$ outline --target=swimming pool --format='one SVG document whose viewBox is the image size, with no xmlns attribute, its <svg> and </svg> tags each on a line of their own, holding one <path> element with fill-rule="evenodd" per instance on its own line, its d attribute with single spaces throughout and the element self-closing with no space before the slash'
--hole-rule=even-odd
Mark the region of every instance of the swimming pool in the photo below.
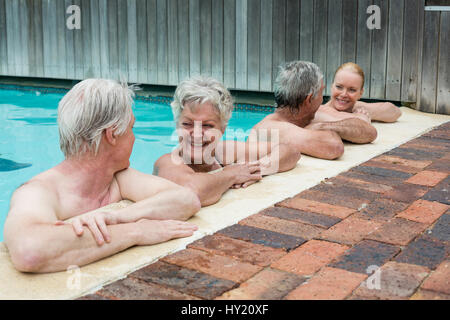
<svg viewBox="0 0 450 320">
<path fill-rule="evenodd" d="M 0 241 L 3 241 L 3 225 L 9 209 L 9 200 L 14 190 L 23 183 L 39 173 L 53 167 L 65 158 L 59 148 L 59 140 L 57 124 L 57 106 L 64 93 L 42 93 L 38 91 L 0 90 Z M 177 142 L 171 109 L 167 105 L 137 100 L 134 107 L 136 122 L 134 128 L 136 139 L 130 161 L 131 167 L 146 173 L 152 173 L 154 162 L 163 154 L 169 152 L 176 146 Z M 244 141 L 248 134 L 248 130 L 264 117 L 269 112 L 245 111 L 234 111 L 224 136 L 225 139 L 233 139 Z"/>
</svg>

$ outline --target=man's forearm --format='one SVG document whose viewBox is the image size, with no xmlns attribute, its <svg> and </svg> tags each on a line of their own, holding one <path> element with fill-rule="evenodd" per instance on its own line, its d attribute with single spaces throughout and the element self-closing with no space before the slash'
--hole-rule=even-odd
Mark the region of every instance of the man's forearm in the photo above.
<svg viewBox="0 0 450 320">
<path fill-rule="evenodd" d="M 111 236 L 111 242 L 98 246 L 90 231 L 86 227 L 82 236 L 77 236 L 73 231 L 71 225 L 37 225 L 12 243 L 8 243 L 8 247 L 11 257 L 13 263 L 18 270 L 25 272 L 34 272 L 38 273 L 64 271 L 71 265 L 82 266 L 109 256 L 133 246 L 137 244 L 138 235 L 136 223 L 109 225 L 108 227 Z"/>
<path fill-rule="evenodd" d="M 375 128 L 371 125 L 367 123 L 360 119 L 352 118 L 334 122 L 325 122 L 317 124 L 317 130 L 327 130 L 336 132 L 341 138 L 341 139 L 355 143 L 369 143 L 375 140 L 377 136 L 377 132 Z"/>
<path fill-rule="evenodd" d="M 222 170 L 214 173 L 196 173 L 190 177 L 193 178 L 185 185 L 195 191 L 201 201 L 201 207 L 211 205 L 219 201 L 221 197 L 230 187 L 234 185 L 234 177 L 231 173 L 226 170 Z"/>
</svg>

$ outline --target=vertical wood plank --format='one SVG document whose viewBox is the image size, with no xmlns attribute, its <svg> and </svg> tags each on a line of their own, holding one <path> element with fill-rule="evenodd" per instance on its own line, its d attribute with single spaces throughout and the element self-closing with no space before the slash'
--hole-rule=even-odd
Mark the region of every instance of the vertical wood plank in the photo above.
<svg viewBox="0 0 450 320">
<path fill-rule="evenodd" d="M 224 50 L 224 13 L 223 0 L 213 0 L 212 3 L 212 61 L 212 77 L 222 82 L 224 81 L 224 75 L 223 68 L 224 60 L 223 62 Z"/>
<path fill-rule="evenodd" d="M 19 0 L 18 7 L 19 13 L 18 11 L 19 18 L 20 48 L 20 54 L 16 54 L 20 56 L 21 72 L 21 76 L 29 76 L 30 71 L 29 68 L 29 48 L 28 44 L 29 34 L 29 25 L 28 8 L 26 0 Z"/>
<path fill-rule="evenodd" d="M 121 53 L 120 56 L 120 69 L 124 74 L 127 68 L 128 81 L 132 83 L 137 83 L 137 61 L 138 57 L 137 52 L 137 16 L 138 14 L 136 10 L 137 6 L 136 0 L 129 0 L 127 1 L 123 1 L 123 4 L 119 3 L 119 24 L 123 24 L 120 21 L 122 20 L 120 12 L 124 9 L 121 8 L 125 7 L 127 15 L 124 25 L 127 25 L 126 38 L 127 36 L 127 49 L 126 55 L 120 47 L 124 46 L 123 45 L 124 39 L 121 35 L 126 32 L 119 32 L 119 36 L 120 42 L 119 49 Z M 127 59 L 122 62 L 123 58 Z"/>
<path fill-rule="evenodd" d="M 272 0 L 261 0 L 261 11 L 260 50 L 260 90 L 265 91 L 272 91 L 272 22 L 273 4 Z"/>
<path fill-rule="evenodd" d="M 286 62 L 285 55 L 285 50 L 286 32 L 285 25 L 284 21 L 286 13 L 286 0 L 278 0 L 273 2 L 273 22 L 272 29 L 273 27 L 272 42 L 272 52 L 273 56 L 272 75 L 273 83 L 278 75 L 279 67 Z"/>
<path fill-rule="evenodd" d="M 13 50 L 13 55 L 9 56 L 9 60 L 12 59 L 14 60 L 15 70 L 15 75 L 19 76 L 22 75 L 22 59 L 20 54 L 17 54 L 20 52 L 21 42 L 20 22 L 19 5 L 19 1 L 15 0 L 17 1 L 12 1 L 11 8 L 11 14 L 8 18 L 12 19 L 12 38 L 8 38 L 11 40 Z"/>
<path fill-rule="evenodd" d="M 331 91 L 331 87 L 333 80 L 334 74 L 337 69 L 341 64 L 342 42 L 342 0 L 334 0 L 329 2 L 328 9 L 328 13 L 327 52 L 327 71 L 325 76 L 327 85 L 325 92 L 326 95 L 330 95 Z"/>
<path fill-rule="evenodd" d="M 387 63 L 386 86 L 386 99 L 390 100 L 399 101 L 401 100 L 401 78 L 402 70 L 399 61 L 402 56 L 403 23 L 404 19 L 403 12 L 404 14 L 404 0 L 391 0 L 389 3 L 390 6 L 389 11 L 388 44 L 387 51 Z"/>
<path fill-rule="evenodd" d="M 435 113 L 436 109 L 436 89 L 438 70 L 439 32 L 440 16 L 440 12 L 432 11 L 425 12 L 424 29 L 423 62 L 422 60 L 422 81 L 421 96 L 419 110 L 426 112 Z"/>
<path fill-rule="evenodd" d="M 236 88 L 235 70 L 236 66 L 235 62 L 236 46 L 235 36 L 236 32 L 236 25 L 235 21 L 236 15 L 236 4 L 235 0 L 224 0 L 224 84 L 229 88 Z"/>
<path fill-rule="evenodd" d="M 167 2 L 164 0 L 158 0 L 157 3 L 157 49 L 158 73 L 157 71 L 158 79 L 158 84 L 168 84 L 168 57 L 167 59 L 168 51 L 168 40 L 167 17 Z"/>
<path fill-rule="evenodd" d="M 261 14 L 261 5 L 260 0 L 248 0 L 248 16 L 247 20 L 248 36 L 248 45 L 247 60 L 248 64 L 247 77 L 247 89 L 252 90 L 259 90 L 260 70 L 260 44 Z"/>
<path fill-rule="evenodd" d="M 168 24 L 168 84 L 173 85 L 178 85 L 178 25 L 177 16 L 178 18 L 177 9 L 177 0 L 168 0 L 168 21 L 171 21 Z"/>
<path fill-rule="evenodd" d="M 84 79 L 84 49 L 85 45 L 83 41 L 83 10 L 81 4 L 81 0 L 73 0 L 70 4 L 78 5 L 81 10 L 81 16 L 82 22 L 81 30 L 76 29 L 72 30 L 74 37 L 74 48 L 75 68 L 75 79 L 79 80 Z"/>
<path fill-rule="evenodd" d="M 38 31 L 34 29 L 35 21 L 35 16 L 36 18 L 35 9 L 32 0 L 26 0 L 27 18 L 28 18 L 27 31 L 28 57 L 28 61 L 29 67 L 27 76 L 36 76 L 36 44 L 35 40 L 36 35 L 34 34 Z M 0 21 L 2 16 L 1 9 L 1 3 L 0 6 Z M 3 36 L 0 29 L 0 38 Z M 0 62 L 0 75 L 1 73 L 1 60 Z M 1 52 L 0 54 L 0 60 L 1 58 Z M 40 11 L 39 14 L 40 16 Z M 1 21 L 0 24 L 1 26 Z"/>
<path fill-rule="evenodd" d="M 189 2 L 185 0 L 178 0 L 178 11 L 177 9 L 178 17 L 178 68 L 178 74 L 179 82 L 189 78 L 189 58 L 190 60 L 189 51 Z"/>
<path fill-rule="evenodd" d="M 0 74 L 3 75 L 7 75 L 8 73 L 8 59 L 7 38 L 6 15 L 6 11 L 5 0 L 0 0 L 0 55 Z"/>
<path fill-rule="evenodd" d="M 69 30 L 66 25 L 64 28 L 65 38 L 65 42 L 66 64 L 66 68 L 65 72 L 68 79 L 76 79 L 75 72 L 75 61 L 74 38 L 74 34 L 76 30 Z M 72 0 L 64 0 L 64 13 L 66 20 L 67 18 L 66 13 L 66 9 L 72 4 Z M 44 51 L 44 58 L 46 54 Z M 45 44 L 45 38 L 44 41 Z"/>
<path fill-rule="evenodd" d="M 102 78 L 110 78 L 109 63 L 109 44 L 108 39 L 109 41 L 108 26 L 108 11 L 107 0 L 99 0 L 99 6 L 100 38 L 100 51 L 101 65 L 100 69 Z"/>
<path fill-rule="evenodd" d="M 147 3 L 147 47 L 148 59 L 147 63 L 148 67 L 148 74 L 147 76 L 149 83 L 156 84 L 157 82 L 157 72 L 158 68 L 157 51 L 157 21 L 156 17 L 157 11 L 156 4 L 156 0 L 148 0 Z"/>
<path fill-rule="evenodd" d="M 115 77 L 116 80 L 125 81 L 136 82 L 137 74 L 137 69 L 136 32 L 136 0 L 129 2 L 126 0 L 117 0 L 117 30 L 117 43 L 115 47 L 117 51 L 117 73 Z"/>
<path fill-rule="evenodd" d="M 419 4 L 421 0 L 405 0 L 404 25 L 403 53 L 402 64 L 402 89 L 401 100 L 404 101 L 412 102 L 416 101 L 417 95 L 418 58 L 418 50 L 417 46 L 419 42 L 418 38 L 419 28 L 418 24 L 419 14 L 424 14 L 424 12 L 419 12 Z"/>
<path fill-rule="evenodd" d="M 83 72 L 82 79 L 92 78 L 94 73 L 93 70 L 92 51 L 91 28 L 91 19 L 90 0 L 81 0 L 81 30 L 78 30 L 81 34 L 83 45 Z"/>
<path fill-rule="evenodd" d="M 328 6 L 327 0 L 315 0 L 314 17 L 314 32 L 313 55 L 313 62 L 317 64 L 323 73 L 324 75 L 324 84 L 326 88 L 328 84 L 326 75 L 327 73 L 327 19 L 327 14 Z"/>
<path fill-rule="evenodd" d="M 12 75 L 16 74 L 16 70 L 14 53 L 15 49 L 13 40 L 15 36 L 14 37 L 14 32 L 12 14 L 12 5 L 11 1 L 7 0 L 5 3 L 5 11 L 6 37 L 7 59 L 7 70 L 6 75 Z"/>
<path fill-rule="evenodd" d="M 118 0 L 107 0 L 108 14 L 108 28 L 109 50 L 109 66 L 110 78 L 117 80 L 119 80 L 119 56 L 118 33 Z M 125 51 L 121 51 L 124 53 Z"/>
<path fill-rule="evenodd" d="M 190 37 L 189 42 L 190 72 L 190 77 L 200 75 L 200 50 L 201 46 L 200 35 L 200 4 L 199 0 L 189 0 L 189 33 Z"/>
<path fill-rule="evenodd" d="M 356 62 L 356 52 L 357 36 L 358 14 L 358 1 L 350 1 L 344 0 L 342 3 L 342 53 L 342 63 L 351 62 Z"/>
<path fill-rule="evenodd" d="M 46 0 L 43 6 L 43 29 L 44 51 L 44 59 L 45 77 L 52 78 L 56 78 L 58 73 L 57 66 L 57 37 L 54 31 L 57 27 L 56 16 L 56 7 L 54 1 Z"/>
<path fill-rule="evenodd" d="M 300 2 L 297 0 L 287 0 L 286 7 L 286 61 L 293 61 L 299 59 L 299 52 L 300 18 Z"/>
<path fill-rule="evenodd" d="M 145 0 L 137 0 L 137 10 L 136 8 L 137 16 L 137 81 L 140 83 L 148 83 L 147 73 L 148 75 L 148 68 L 147 61 L 148 63 L 147 50 L 147 20 L 146 13 L 147 9 Z"/>
<path fill-rule="evenodd" d="M 302 0 L 301 2 L 300 17 L 300 49 L 299 47 L 300 55 L 300 60 L 307 61 L 313 61 L 313 44 L 314 22 L 314 0 Z"/>
<path fill-rule="evenodd" d="M 202 75 L 207 76 L 211 76 L 211 68 L 212 62 L 211 58 L 212 52 L 211 48 L 212 42 L 211 36 L 212 32 L 211 13 L 211 0 L 200 0 L 200 63 L 200 71 Z"/>
<path fill-rule="evenodd" d="M 365 74 L 365 81 L 363 98 L 370 98 L 370 89 L 371 67 L 371 52 L 372 32 L 367 26 L 367 20 L 369 16 L 367 14 L 367 8 L 372 4 L 372 0 L 358 0 L 358 18 L 357 41 L 357 47 L 356 62 L 363 70 Z"/>
<path fill-rule="evenodd" d="M 247 0 L 241 0 L 236 2 L 236 88 L 241 89 L 247 89 L 247 70 L 248 66 L 247 53 L 248 49 L 247 36 L 247 12 L 248 4 Z"/>
<path fill-rule="evenodd" d="M 381 10 L 381 29 L 373 29 L 371 65 L 371 76 L 370 97 L 374 99 L 385 99 L 386 77 L 387 42 L 388 20 L 388 0 L 374 0 L 374 4 L 378 6 Z"/>
<path fill-rule="evenodd" d="M 440 37 L 439 42 L 440 44 L 439 61 L 438 77 L 437 92 L 436 113 L 441 114 L 445 114 L 450 115 L 450 46 L 450 12 L 442 12 L 441 14 Z"/>
<path fill-rule="evenodd" d="M 90 0 L 90 19 L 91 31 L 90 35 L 91 39 L 92 66 L 92 77 L 101 78 L 101 62 L 100 39 L 100 31 L 99 8 L 99 0 Z"/>
<path fill-rule="evenodd" d="M 67 66 L 66 45 L 65 38 L 67 26 L 66 25 L 66 9 L 64 1 L 58 1 L 55 3 L 56 7 L 56 23 L 58 27 L 54 32 L 56 33 L 57 45 L 55 49 L 57 52 L 57 78 L 67 79 Z M 81 20 L 83 23 L 83 18 Z M 86 57 L 83 58 L 86 59 Z"/>
</svg>

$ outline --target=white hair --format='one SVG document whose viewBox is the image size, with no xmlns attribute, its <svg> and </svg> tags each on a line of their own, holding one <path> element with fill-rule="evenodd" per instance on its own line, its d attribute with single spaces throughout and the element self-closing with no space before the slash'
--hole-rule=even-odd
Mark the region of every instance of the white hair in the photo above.
<svg viewBox="0 0 450 320">
<path fill-rule="evenodd" d="M 178 85 L 174 95 L 174 99 L 171 105 L 175 121 L 178 125 L 179 118 L 183 109 L 186 104 L 193 103 L 201 104 L 206 102 L 210 102 L 215 107 L 218 112 L 222 125 L 225 126 L 231 117 L 233 106 L 233 100 L 231 94 L 223 84 L 214 78 L 208 77 L 198 76 L 183 81 Z"/>
<path fill-rule="evenodd" d="M 293 61 L 280 66 L 279 72 L 274 85 L 274 90 L 276 106 L 280 108 L 287 107 L 293 112 L 297 112 L 299 107 L 310 93 L 314 97 L 316 97 L 320 90 L 322 85 L 321 80 L 323 79 L 323 75 L 319 67 L 315 64 L 311 62 L 301 61 Z"/>
<path fill-rule="evenodd" d="M 134 95 L 134 91 L 125 83 L 120 83 L 114 80 L 100 79 L 87 79 L 75 85 L 63 98 L 58 104 L 58 123 L 60 139 L 60 147 L 66 158 L 77 156 L 89 151 L 97 154 L 102 136 L 103 131 L 108 128 L 112 127 L 117 135 L 123 134 L 126 130 L 132 118 L 132 108 Z"/>
</svg>

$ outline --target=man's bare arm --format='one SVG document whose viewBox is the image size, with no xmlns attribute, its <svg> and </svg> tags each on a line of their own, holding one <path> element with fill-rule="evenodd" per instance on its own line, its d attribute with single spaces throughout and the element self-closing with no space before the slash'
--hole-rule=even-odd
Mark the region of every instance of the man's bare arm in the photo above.
<svg viewBox="0 0 450 320">
<path fill-rule="evenodd" d="M 13 264 L 19 271 L 28 272 L 53 272 L 66 270 L 71 265 L 81 266 L 98 260 L 136 245 L 144 245 L 157 243 L 178 237 L 190 236 L 197 229 L 193 225 L 177 221 L 158 221 L 142 220 L 138 222 L 108 226 L 109 231 L 112 236 L 112 241 L 99 247 L 90 232 L 84 232 L 82 236 L 77 236 L 70 225 L 54 225 L 57 220 L 56 207 L 58 202 L 53 195 L 42 187 L 31 184 L 17 190 L 11 200 L 11 208 L 6 221 L 4 232 L 5 243 L 7 247 Z"/>
<path fill-rule="evenodd" d="M 377 136 L 377 131 L 373 126 L 366 122 L 362 120 L 355 118 L 351 118 L 333 122 L 320 122 L 314 123 L 306 127 L 307 129 L 320 130 L 331 131 L 335 132 L 344 140 L 355 143 L 362 144 L 369 143 L 375 140 Z"/>
</svg>

